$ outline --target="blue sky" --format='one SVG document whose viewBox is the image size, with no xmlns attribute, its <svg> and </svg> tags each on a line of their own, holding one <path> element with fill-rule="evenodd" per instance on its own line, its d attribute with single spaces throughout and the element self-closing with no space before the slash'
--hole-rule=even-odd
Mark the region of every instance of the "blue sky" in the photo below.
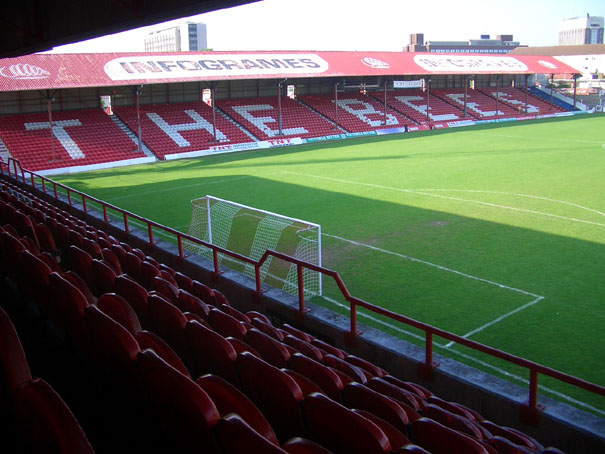
<svg viewBox="0 0 605 454">
<path fill-rule="evenodd" d="M 257 3 L 184 18 L 207 23 L 209 47 L 215 50 L 330 50 L 399 51 L 408 43 L 410 33 L 424 33 L 426 40 L 465 40 L 489 33 L 492 37 L 501 34 L 512 34 L 515 40 L 530 46 L 557 45 L 559 23 L 562 19 L 587 15 L 605 16 L 605 2 L 601 0 L 561 0 L 543 1 L 511 0 L 504 2 L 488 0 L 434 0 L 430 2 L 397 0 L 265 0 Z M 143 28 L 56 48 L 60 52 L 101 52 L 142 51 L 144 37 L 151 28 Z"/>
</svg>

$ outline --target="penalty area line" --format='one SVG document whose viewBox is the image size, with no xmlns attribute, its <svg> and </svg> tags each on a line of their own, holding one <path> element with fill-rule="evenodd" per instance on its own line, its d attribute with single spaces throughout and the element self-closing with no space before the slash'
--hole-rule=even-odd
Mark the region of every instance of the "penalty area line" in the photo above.
<svg viewBox="0 0 605 454">
<path fill-rule="evenodd" d="M 495 319 L 469 332 L 462 336 L 464 338 L 468 338 L 473 335 L 480 332 L 497 323 L 519 312 L 536 304 L 544 299 L 545 297 L 540 296 L 535 299 Z M 452 341 L 445 345 L 444 348 L 449 348 L 456 343 Z"/>
<path fill-rule="evenodd" d="M 328 177 L 289 171 L 283 171 L 286 173 L 313 178 L 322 179 L 342 183 L 375 188 L 422 196 L 473 204 L 508 210 L 553 218 L 571 222 L 582 223 L 601 227 L 605 227 L 605 224 L 581 219 L 533 210 L 486 202 L 449 196 L 434 194 L 421 190 L 396 188 L 379 184 L 365 183 Z"/>
<path fill-rule="evenodd" d="M 245 175 L 213 181 L 208 182 L 208 181 L 184 185 L 169 187 L 152 191 L 140 192 L 135 192 L 128 194 L 107 199 L 109 201 L 121 200 L 134 197 L 150 195 L 169 192 L 184 189 L 192 188 L 197 186 L 201 186 L 218 184 L 227 183 L 238 180 L 256 177 L 261 177 L 285 173 L 280 171 L 278 172 L 274 172 L 257 175 Z"/>
<path fill-rule="evenodd" d="M 510 372 L 469 355 L 463 353 L 456 350 L 448 349 L 444 345 L 434 342 L 434 345 L 439 348 L 445 349 L 449 352 L 457 355 L 471 362 L 476 363 L 485 368 L 491 370 L 511 379 L 527 385 L 529 384 L 529 380 Z M 537 389 L 555 396 L 576 406 L 584 408 L 597 413 L 601 415 L 605 415 L 605 411 L 599 409 L 565 394 L 545 386 L 539 384 Z M 396 325 L 391 324 L 371 315 L 366 314 L 362 311 L 358 311 L 358 316 L 372 321 L 378 324 L 382 325 L 402 334 L 416 339 L 421 341 L 425 341 L 425 337 L 406 330 Z M 327 296 L 322 296 L 323 299 L 330 303 L 341 308 L 349 309 L 349 306 L 341 303 Z"/>
<path fill-rule="evenodd" d="M 456 270 L 436 264 L 431 262 L 381 248 L 373 246 L 338 236 L 329 234 L 322 232 L 322 236 L 326 236 L 332 238 L 358 246 L 363 247 L 383 253 L 399 257 L 403 259 L 433 267 L 443 271 L 449 272 L 466 278 L 478 281 L 504 289 L 537 298 L 543 298 L 543 296 L 495 282 L 487 279 L 475 276 Z"/>
</svg>

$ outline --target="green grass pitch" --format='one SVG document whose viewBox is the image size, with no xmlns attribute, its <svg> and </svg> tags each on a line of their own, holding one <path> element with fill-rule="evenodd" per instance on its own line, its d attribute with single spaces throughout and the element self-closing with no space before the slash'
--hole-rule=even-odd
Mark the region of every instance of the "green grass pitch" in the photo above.
<svg viewBox="0 0 605 454">
<path fill-rule="evenodd" d="M 191 215 L 191 200 L 207 194 L 322 225 L 323 265 L 339 272 L 353 295 L 438 327 L 604 386 L 605 376 L 605 116 L 591 116 L 376 137 L 251 152 L 234 153 L 56 177 L 62 183 L 186 233 Z M 437 338 L 436 351 L 526 386 L 527 372 Z M 540 392 L 605 417 L 604 399 L 540 376 Z M 363 312 L 358 320 L 422 345 L 418 332 Z M 325 298 L 314 298 L 314 302 L 348 314 L 333 285 L 325 284 Z"/>
</svg>

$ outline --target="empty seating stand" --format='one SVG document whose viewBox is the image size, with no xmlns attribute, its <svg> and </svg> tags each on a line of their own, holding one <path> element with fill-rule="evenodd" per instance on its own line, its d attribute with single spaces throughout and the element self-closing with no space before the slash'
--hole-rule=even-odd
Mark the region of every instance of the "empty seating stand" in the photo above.
<svg viewBox="0 0 605 454">
<path fill-rule="evenodd" d="M 53 354 L 38 366 L 52 373 L 85 423 L 80 426 L 68 407 L 45 382 L 32 378 L 22 349 L 4 311 L 0 311 L 0 381 L 3 402 L 19 413 L 12 424 L 39 428 L 26 441 L 35 452 L 52 452 L 43 447 L 59 443 L 63 452 L 170 452 L 210 452 L 218 454 L 242 453 L 341 454 L 354 452 L 392 454 L 416 453 L 539 454 L 556 453 L 522 432 L 487 421 L 478 412 L 457 403 L 441 399 L 422 386 L 395 377 L 365 359 L 350 354 L 288 324 L 277 326 L 259 312 L 243 313 L 221 293 L 165 265 L 16 186 L 0 178 L 0 270 L 4 291 L 17 292 L 13 299 L 32 309 L 24 319 L 43 333 L 41 342 L 30 344 Z M 56 255 L 41 252 L 34 224 L 44 224 L 45 219 L 54 219 L 51 236 L 60 231 L 59 224 L 81 233 L 56 240 Z M 57 370 L 54 356 L 70 358 L 69 367 Z M 26 442 L 20 437 L 7 437 L 3 448 Z M 86 245 L 85 239 L 103 244 L 103 249 L 88 246 L 86 251 L 73 244 Z M 107 261 L 102 251 L 112 251 L 112 263 Z M 10 425 L 2 426 L 3 434 L 11 433 Z"/>
<path fill-rule="evenodd" d="M 486 88 L 480 89 L 483 93 L 494 98 L 498 97 L 500 101 L 510 106 L 517 111 L 517 115 L 525 115 L 525 102 L 527 98 L 527 115 L 536 115 L 563 112 L 565 110 L 561 108 L 535 96 L 531 92 L 526 94 L 524 89 L 510 87 L 502 88 L 493 88 Z"/>
<path fill-rule="evenodd" d="M 384 128 L 402 128 L 406 125 L 413 123 L 409 118 L 387 106 L 387 111 L 385 116 L 384 104 L 378 101 L 372 96 L 353 93 L 344 93 L 335 100 L 333 95 L 313 95 L 301 96 L 300 100 L 332 121 L 349 132 L 356 132 L 371 131 Z"/>
<path fill-rule="evenodd" d="M 498 119 L 515 117 L 520 115 L 518 111 L 507 104 L 499 101 L 494 97 L 489 96 L 478 90 L 467 90 L 466 99 L 467 112 L 481 120 Z M 464 105 L 465 94 L 463 89 L 437 89 L 431 91 L 432 94 L 451 104 L 463 109 Z"/>
<path fill-rule="evenodd" d="M 254 141 L 254 139 L 244 133 L 240 127 L 229 121 L 219 112 L 215 112 L 213 125 L 212 108 L 201 102 L 190 103 L 146 105 L 140 106 L 140 120 L 142 140 L 158 158 L 163 159 L 165 155 L 170 154 L 207 150 L 212 146 L 230 145 Z M 136 109 L 132 107 L 115 108 L 115 113 L 133 131 L 138 131 L 138 122 Z"/>
<path fill-rule="evenodd" d="M 243 125 L 257 137 L 264 140 L 278 139 L 284 137 L 299 137 L 303 138 L 333 135 L 336 129 L 334 125 L 304 105 L 284 95 L 281 99 L 281 112 L 282 132 L 280 136 L 279 123 L 279 106 L 277 97 L 268 97 L 218 100 L 217 105 L 235 120 Z"/>
<path fill-rule="evenodd" d="M 51 136 L 48 114 L 42 113 L 5 116 L 0 124 L 0 136 L 13 157 L 19 160 L 25 168 L 32 171 L 103 163 L 144 157 L 143 152 L 137 152 L 135 143 L 99 108 L 98 110 L 86 110 L 53 112 L 52 117 L 54 134 Z"/>
</svg>

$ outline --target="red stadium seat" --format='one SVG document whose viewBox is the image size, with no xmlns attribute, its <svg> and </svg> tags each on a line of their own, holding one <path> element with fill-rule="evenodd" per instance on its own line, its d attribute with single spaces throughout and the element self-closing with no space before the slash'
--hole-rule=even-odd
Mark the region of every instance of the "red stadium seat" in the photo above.
<svg viewBox="0 0 605 454">
<path fill-rule="evenodd" d="M 225 417 L 230 413 L 236 413 L 249 425 L 257 432 L 273 444 L 278 444 L 277 436 L 264 416 L 252 402 L 240 391 L 235 387 L 220 377 L 215 375 L 205 375 L 196 379 L 196 383 L 207 393 L 215 404 L 221 416 Z"/>
<path fill-rule="evenodd" d="M 188 320 L 179 309 L 161 296 L 152 292 L 149 296 L 148 303 L 149 313 L 153 322 L 154 328 L 153 332 L 157 334 L 171 346 L 187 366 L 192 368 L 192 361 L 189 346 L 185 332 L 185 326 Z"/>
<path fill-rule="evenodd" d="M 308 437 L 328 449 L 335 454 L 348 454 L 352 452 L 362 452 L 366 454 L 381 454 L 390 452 L 391 448 L 388 438 L 373 422 L 335 402 L 322 394 L 316 393 L 305 397 L 302 405 L 308 428 Z"/>
<path fill-rule="evenodd" d="M 247 330 L 243 323 L 238 320 L 234 317 L 213 307 L 208 314 L 208 321 L 213 328 L 224 337 L 234 337 L 243 340 L 245 334 Z"/>
<path fill-rule="evenodd" d="M 199 453 L 202 446 L 204 452 L 220 454 L 220 450 L 213 429 L 219 419 L 218 410 L 210 398 L 199 385 L 169 365 L 151 350 L 144 350 L 137 355 L 137 366 L 144 386 L 149 396 L 150 402 L 155 410 L 155 416 L 162 422 L 161 427 L 166 438 L 176 452 L 183 453 Z"/>
<path fill-rule="evenodd" d="M 25 452 L 40 453 L 60 452 L 66 454 L 81 454 L 94 453 L 93 449 L 75 417 L 65 403 L 49 384 L 41 379 L 38 378 L 25 382 L 18 386 L 14 394 L 14 407 L 16 424 L 19 428 L 25 447 Z"/>
<path fill-rule="evenodd" d="M 114 288 L 115 292 L 123 297 L 132 307 L 136 313 L 143 328 L 150 330 L 153 329 L 153 322 L 151 319 L 148 309 L 148 298 L 149 296 L 147 290 L 127 275 L 123 274 L 124 275 L 117 276 L 114 283 Z"/>
<path fill-rule="evenodd" d="M 371 421 L 380 428 L 387 437 L 392 450 L 395 451 L 409 443 L 409 440 L 405 434 L 406 432 L 396 428 L 385 420 L 366 410 L 356 409 L 351 410 Z"/>
<path fill-rule="evenodd" d="M 282 443 L 291 438 L 305 433 L 305 427 L 299 404 L 303 398 L 302 392 L 294 380 L 288 375 L 248 352 L 237 355 L 236 365 L 241 385 L 240 389 L 251 399 L 267 418 L 279 439 Z"/>
<path fill-rule="evenodd" d="M 403 409 L 393 400 L 361 384 L 352 382 L 344 386 L 342 393 L 343 397 L 343 404 L 348 407 L 367 411 L 386 421 L 404 434 L 409 421 L 407 415 Z"/>
<path fill-rule="evenodd" d="M 216 426 L 216 433 L 223 451 L 227 453 L 249 453 L 284 454 L 287 452 L 282 450 L 276 442 L 271 441 L 264 437 L 256 431 L 238 414 L 232 413 L 220 418 Z"/>
<path fill-rule="evenodd" d="M 419 445 L 433 454 L 448 454 L 452 452 L 462 452 L 470 454 L 490 454 L 487 450 L 479 441 L 475 440 L 468 436 L 442 425 L 437 422 L 427 418 L 421 418 L 411 423 L 409 436 L 413 443 Z"/>
<path fill-rule="evenodd" d="M 291 356 L 288 362 L 288 367 L 293 370 L 303 375 L 319 386 L 327 396 L 338 402 L 342 401 L 340 393 L 343 388 L 343 384 L 339 376 L 328 367 L 318 362 L 299 353 Z"/>
<path fill-rule="evenodd" d="M 12 322 L 6 312 L 0 306 L 0 402 L 5 409 L 10 408 L 10 397 L 14 390 L 21 384 L 32 379 L 27 360 L 20 340 Z M 0 422 L 5 420 L 0 416 Z"/>
<path fill-rule="evenodd" d="M 282 368 L 287 366 L 288 361 L 290 358 L 290 354 L 283 344 L 253 327 L 246 332 L 243 340 L 260 354 L 263 359 L 277 368 Z"/>
<path fill-rule="evenodd" d="M 216 332 L 206 327 L 195 321 L 188 321 L 185 326 L 185 331 L 192 354 L 193 366 L 196 375 L 211 373 L 220 376 L 235 386 L 239 386 L 239 379 L 236 371 L 235 364 L 237 354 L 233 347 L 226 339 Z"/>
<path fill-rule="evenodd" d="M 309 440 L 300 437 L 296 437 L 289 440 L 281 446 L 283 450 L 290 454 L 333 454 L 325 448 Z"/>
</svg>

